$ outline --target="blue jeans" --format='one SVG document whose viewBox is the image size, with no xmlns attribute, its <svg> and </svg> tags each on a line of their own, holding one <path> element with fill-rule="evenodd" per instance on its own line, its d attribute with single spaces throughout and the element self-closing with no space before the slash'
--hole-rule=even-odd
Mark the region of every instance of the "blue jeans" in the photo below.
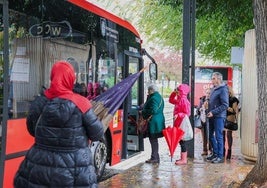
<svg viewBox="0 0 267 188">
<path fill-rule="evenodd" d="M 212 145 L 213 153 L 215 155 L 220 158 L 223 158 L 223 153 L 224 147 L 223 136 L 224 124 L 225 118 L 221 117 L 216 117 L 214 118 L 210 118 L 209 121 L 209 139 Z"/>
</svg>

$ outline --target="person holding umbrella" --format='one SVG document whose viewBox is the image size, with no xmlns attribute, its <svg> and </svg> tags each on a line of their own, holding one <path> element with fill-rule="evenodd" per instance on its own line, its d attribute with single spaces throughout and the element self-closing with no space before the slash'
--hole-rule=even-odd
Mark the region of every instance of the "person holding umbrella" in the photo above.
<svg viewBox="0 0 267 188">
<path fill-rule="evenodd" d="M 187 95 L 188 95 L 190 91 L 190 87 L 186 84 L 181 84 L 170 94 L 169 98 L 169 102 L 172 104 L 174 104 L 174 109 L 173 113 L 174 119 L 174 126 L 179 127 L 183 119 L 186 115 L 189 117 L 191 113 L 191 105 L 188 99 L 187 100 Z M 185 141 L 181 140 L 180 139 L 181 153 L 181 158 L 175 162 L 176 165 L 180 165 L 187 164 L 187 151 L 185 143 Z"/>
<path fill-rule="evenodd" d="M 164 101 L 158 91 L 158 87 L 156 85 L 152 84 L 152 85 L 148 86 L 148 96 L 146 101 L 143 107 L 142 114 L 142 116 L 146 119 L 150 118 L 150 120 L 148 123 L 148 136 L 151 146 L 151 150 L 152 150 L 150 159 L 145 162 L 147 163 L 151 163 L 155 164 L 160 163 L 159 150 L 158 138 L 163 137 L 162 131 L 165 127 L 165 118 L 163 113 L 164 105 Z"/>
</svg>

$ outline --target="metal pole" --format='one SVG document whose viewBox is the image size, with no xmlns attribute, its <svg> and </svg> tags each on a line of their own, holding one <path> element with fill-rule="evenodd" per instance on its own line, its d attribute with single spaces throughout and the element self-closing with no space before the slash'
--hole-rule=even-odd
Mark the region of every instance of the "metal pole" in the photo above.
<svg viewBox="0 0 267 188">
<path fill-rule="evenodd" d="M 190 76 L 189 73 L 190 57 L 191 37 L 191 13 L 190 8 L 191 4 L 191 0 L 184 0 L 183 3 L 183 46 L 182 65 L 182 83 L 190 85 L 188 84 L 190 83 L 189 80 Z M 187 148 L 188 157 L 190 158 L 194 158 L 194 138 L 191 140 L 186 142 Z"/>
<path fill-rule="evenodd" d="M 194 94 L 195 88 L 195 52 L 195 18 L 196 12 L 195 14 L 196 4 L 196 0 L 191 0 L 191 38 L 192 36 L 191 42 L 192 46 L 191 51 L 191 119 L 190 117 L 191 121 L 193 130 L 194 130 L 194 104 L 195 92 Z M 193 140 L 190 144 L 192 145 L 190 145 L 193 149 L 192 155 L 194 158 L 194 138 Z"/>
<path fill-rule="evenodd" d="M 4 0 L 0 2 L 3 4 L 3 13 L 4 33 L 4 70 L 4 84 L 3 103 L 3 113 L 2 126 L 1 155 L 0 174 L 0 187 L 3 187 L 5 161 L 6 155 L 6 141 L 7 129 L 8 109 L 8 89 L 9 81 L 8 77 L 9 69 L 9 32 L 8 34 L 9 27 L 9 23 L 8 4 L 8 0 Z"/>
<path fill-rule="evenodd" d="M 194 104 L 195 92 L 195 23 L 196 11 L 195 13 L 196 7 L 196 0 L 191 0 L 192 10 L 192 34 L 191 32 L 192 38 L 192 43 L 191 60 L 192 58 L 191 65 L 191 104 Z M 194 109 L 194 105 L 191 105 L 191 111 L 192 113 Z"/>
<path fill-rule="evenodd" d="M 189 84 L 189 73 L 190 55 L 190 43 L 191 45 L 190 35 L 191 31 L 190 30 L 190 8 L 191 0 L 184 0 L 183 5 L 183 45 L 182 64 L 182 83 L 190 85 Z"/>
<path fill-rule="evenodd" d="M 196 5 L 195 0 L 184 0 L 183 3 L 183 46 L 182 77 L 182 83 L 188 84 L 188 86 L 190 82 L 191 86 L 191 100 L 190 98 L 191 104 L 191 119 L 192 127 L 194 130 L 193 121 L 193 114 L 194 110 L 193 106 L 194 102 L 194 81 L 195 59 L 195 7 Z M 193 158 L 194 158 L 194 137 L 193 139 L 187 142 L 187 145 L 188 157 Z M 191 57 L 190 54 L 190 50 L 192 50 L 191 52 Z M 190 73 L 190 67 L 192 68 Z M 191 83 L 190 80 L 190 76 L 191 78 Z M 191 48 L 192 45 L 192 49 Z"/>
</svg>

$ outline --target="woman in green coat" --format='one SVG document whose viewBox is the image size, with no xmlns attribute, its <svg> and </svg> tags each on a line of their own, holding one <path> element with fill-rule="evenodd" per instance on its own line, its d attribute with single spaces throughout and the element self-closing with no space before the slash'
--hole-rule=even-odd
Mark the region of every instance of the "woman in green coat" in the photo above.
<svg viewBox="0 0 267 188">
<path fill-rule="evenodd" d="M 158 138 L 163 137 L 162 131 L 165 127 L 165 118 L 163 113 L 164 105 L 164 101 L 160 94 L 159 95 L 158 89 L 156 85 L 151 85 L 149 86 L 148 87 L 148 95 L 147 100 L 144 105 L 142 112 L 143 117 L 146 119 L 150 118 L 148 125 L 148 135 L 152 150 L 150 159 L 145 162 L 148 163 L 159 163 L 160 159 L 158 151 L 159 149 Z"/>
</svg>

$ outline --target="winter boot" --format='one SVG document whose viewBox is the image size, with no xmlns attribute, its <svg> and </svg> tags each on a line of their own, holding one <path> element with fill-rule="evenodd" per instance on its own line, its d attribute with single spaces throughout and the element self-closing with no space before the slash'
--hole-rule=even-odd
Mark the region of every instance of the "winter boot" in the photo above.
<svg viewBox="0 0 267 188">
<path fill-rule="evenodd" d="M 187 164 L 187 152 L 182 152 L 181 155 L 181 159 L 180 160 L 176 160 L 175 165 L 182 165 Z"/>
</svg>

